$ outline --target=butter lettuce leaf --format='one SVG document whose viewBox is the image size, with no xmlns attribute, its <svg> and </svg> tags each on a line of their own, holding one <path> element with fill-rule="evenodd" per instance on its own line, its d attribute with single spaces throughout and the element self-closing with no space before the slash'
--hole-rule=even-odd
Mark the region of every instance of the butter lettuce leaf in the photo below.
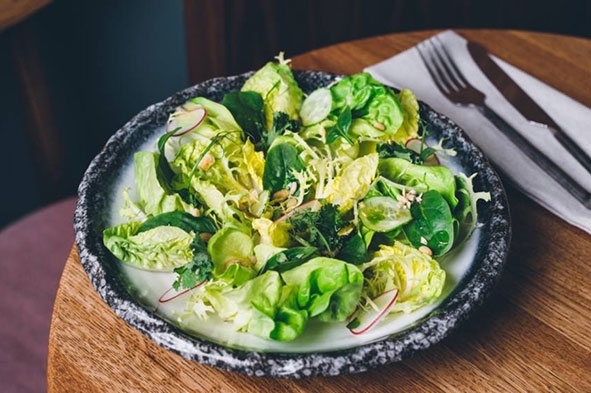
<svg viewBox="0 0 591 393">
<path fill-rule="evenodd" d="M 175 226 L 160 226 L 140 232 L 141 222 L 131 222 L 108 228 L 103 231 L 103 243 L 112 254 L 123 262 L 138 268 L 155 271 L 171 271 L 192 261 L 193 257 L 193 251 L 192 247 L 195 237 L 194 233 L 189 233 Z"/>
<path fill-rule="evenodd" d="M 394 91 L 376 80 L 367 71 L 345 77 L 329 88 L 332 95 L 332 104 L 331 113 L 335 116 L 348 110 L 352 116 L 351 126 L 348 131 L 355 136 L 362 138 L 377 138 L 402 142 L 406 141 L 406 131 L 399 136 L 398 132 L 404 121 L 404 113 L 402 104 Z"/>
<path fill-rule="evenodd" d="M 362 199 L 369 190 L 372 182 L 375 177 L 378 166 L 378 153 L 372 153 L 356 159 L 344 166 L 342 170 L 335 179 L 327 196 L 327 200 L 331 203 L 339 206 L 339 210 L 343 212 L 351 209 L 356 201 Z"/>
<path fill-rule="evenodd" d="M 456 196 L 456 180 L 451 170 L 444 166 L 427 166 L 414 164 L 402 158 L 393 157 L 380 160 L 378 168 L 379 173 L 386 178 L 394 182 L 416 190 L 420 194 L 431 190 L 435 190 L 441 193 L 452 209 L 458 204 L 458 200 Z"/>
<path fill-rule="evenodd" d="M 299 113 L 303 99 L 303 92 L 294 77 L 288 62 L 283 60 L 281 53 L 279 57 L 279 62 L 268 62 L 261 68 L 254 73 L 244 84 L 240 91 L 253 91 L 258 93 L 262 96 L 264 104 L 265 127 L 268 131 L 272 130 L 274 123 L 274 115 L 278 112 L 286 114 L 290 120 L 299 121 Z"/>
<path fill-rule="evenodd" d="M 256 261 L 254 258 L 254 243 L 251 235 L 232 225 L 226 225 L 212 236 L 208 243 L 207 248 L 214 265 L 213 275 L 219 277 L 225 274 L 227 277 L 238 273 L 243 274 L 248 272 L 249 280 L 254 274 L 254 265 Z M 243 267 L 244 272 L 236 270 L 239 267 Z M 230 277 L 232 281 L 236 282 L 233 277 Z M 239 265 L 234 267 L 230 269 L 233 265 Z"/>
<path fill-rule="evenodd" d="M 308 319 L 308 312 L 298 307 L 296 299 L 297 293 L 293 287 L 286 286 L 277 272 L 273 271 L 268 271 L 256 277 L 235 288 L 214 282 L 210 285 L 206 285 L 205 291 L 192 302 L 202 302 L 212 306 L 218 315 L 223 319 L 232 322 L 236 330 L 250 333 L 263 338 L 281 341 L 290 341 L 300 336 L 304 329 Z"/>
<path fill-rule="evenodd" d="M 387 291 L 395 289 L 399 291 L 397 300 L 389 313 L 401 312 L 408 313 L 426 305 L 431 304 L 437 300 L 441 294 L 444 287 L 446 274 L 436 260 L 412 247 L 406 245 L 396 241 L 392 246 L 382 245 L 372 260 L 361 266 L 366 278 L 366 283 L 363 294 L 365 298 L 373 299 Z"/>
<path fill-rule="evenodd" d="M 179 194 L 175 193 L 168 189 L 160 183 L 157 173 L 157 169 L 159 154 L 146 151 L 141 151 L 134 154 L 134 172 L 136 193 L 139 200 L 136 206 L 148 216 L 156 215 L 161 213 L 179 210 L 182 211 L 193 212 L 195 208 L 183 200 Z M 129 200 L 125 206 L 129 208 Z"/>
<path fill-rule="evenodd" d="M 420 116 L 419 115 L 419 105 L 416 97 L 412 91 L 408 89 L 402 89 L 397 96 L 402 107 L 403 111 L 403 119 L 402 123 L 397 131 L 393 140 L 404 144 L 409 139 L 418 137 L 419 123 Z"/>
<path fill-rule="evenodd" d="M 310 316 L 325 322 L 343 322 L 353 313 L 359 303 L 363 282 L 363 274 L 356 266 L 337 259 L 322 257 L 316 257 L 290 270 L 283 272 L 281 276 L 287 285 L 297 287 L 297 303 L 299 308 L 307 310 Z"/>
<path fill-rule="evenodd" d="M 338 209 L 342 212 L 350 210 L 356 201 L 362 199 L 369 190 L 377 172 L 379 158 L 377 153 L 372 153 L 356 159 L 344 166 L 340 174 L 335 178 L 330 191 L 327 196 L 327 201 L 340 207 Z"/>
</svg>

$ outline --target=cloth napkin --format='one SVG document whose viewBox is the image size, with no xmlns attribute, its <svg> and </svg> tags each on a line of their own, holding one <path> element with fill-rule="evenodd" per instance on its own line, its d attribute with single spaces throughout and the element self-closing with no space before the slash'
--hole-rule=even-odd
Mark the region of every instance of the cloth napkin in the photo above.
<svg viewBox="0 0 591 393">
<path fill-rule="evenodd" d="M 525 155 L 489 121 L 476 110 L 455 105 L 442 95 L 436 87 L 421 59 L 417 49 L 413 47 L 393 57 L 365 69 L 378 80 L 393 87 L 411 89 L 419 99 L 427 103 L 435 110 L 446 115 L 463 129 L 513 185 L 549 211 L 573 225 L 591 233 L 591 211 L 587 209 Z M 452 31 L 445 31 L 438 35 L 468 80 L 487 96 L 487 104 L 516 129 L 559 165 L 585 188 L 591 191 L 591 176 L 554 138 L 548 130 L 528 122 L 501 94 L 479 69 L 467 51 L 465 38 Z M 586 152 L 591 152 L 591 109 L 574 100 L 519 69 L 493 56 L 494 61 L 538 103 Z"/>
</svg>

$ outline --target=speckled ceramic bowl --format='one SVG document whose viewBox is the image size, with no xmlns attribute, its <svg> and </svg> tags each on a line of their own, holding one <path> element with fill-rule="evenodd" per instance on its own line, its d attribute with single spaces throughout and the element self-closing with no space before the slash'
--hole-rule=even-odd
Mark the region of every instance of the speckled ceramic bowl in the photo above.
<svg viewBox="0 0 591 393">
<path fill-rule="evenodd" d="M 445 146 L 454 148 L 458 153 L 448 165 L 467 174 L 478 173 L 474 183 L 477 190 L 490 192 L 492 201 L 478 205 L 481 225 L 459 253 L 442 263 L 452 278 L 440 302 L 397 324 L 385 324 L 370 335 L 361 339 L 345 336 L 343 326 L 328 334 L 308 334 L 292 343 L 266 344 L 253 337 L 221 337 L 211 333 L 219 328 L 206 327 L 200 331 L 189 331 L 178 326 L 149 301 L 137 287 L 150 280 L 116 260 L 102 244 L 102 231 L 113 223 L 113 216 L 122 187 L 129 176 L 133 153 L 148 146 L 161 131 L 173 109 L 195 95 L 220 101 L 226 92 L 239 89 L 250 73 L 231 77 L 213 79 L 182 91 L 162 102 L 148 107 L 113 135 L 99 155 L 92 161 L 79 187 L 79 200 L 75 215 L 76 240 L 82 264 L 98 293 L 117 315 L 158 344 L 186 358 L 222 369 L 240 372 L 248 375 L 298 378 L 310 376 L 360 372 L 384 364 L 401 360 L 442 340 L 480 305 L 498 282 L 507 256 L 511 234 L 507 199 L 500 179 L 482 153 L 454 123 L 421 103 L 421 116 L 428 123 L 432 140 L 446 139 Z M 300 71 L 294 73 L 303 90 L 307 92 L 334 81 L 338 76 L 322 72 Z"/>
</svg>

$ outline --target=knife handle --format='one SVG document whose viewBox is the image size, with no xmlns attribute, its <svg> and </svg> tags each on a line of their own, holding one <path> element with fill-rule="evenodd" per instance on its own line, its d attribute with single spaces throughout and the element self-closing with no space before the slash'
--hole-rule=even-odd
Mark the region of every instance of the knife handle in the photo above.
<svg viewBox="0 0 591 393">
<path fill-rule="evenodd" d="M 516 145 L 529 158 L 549 175 L 588 209 L 591 210 L 591 193 L 582 186 L 560 167 L 547 157 L 509 124 L 486 105 L 476 107 L 488 119 Z"/>
<path fill-rule="evenodd" d="M 585 153 L 578 144 L 571 139 L 568 135 L 561 130 L 557 129 L 551 128 L 554 136 L 569 153 L 591 174 L 591 158 L 588 153 Z"/>
</svg>

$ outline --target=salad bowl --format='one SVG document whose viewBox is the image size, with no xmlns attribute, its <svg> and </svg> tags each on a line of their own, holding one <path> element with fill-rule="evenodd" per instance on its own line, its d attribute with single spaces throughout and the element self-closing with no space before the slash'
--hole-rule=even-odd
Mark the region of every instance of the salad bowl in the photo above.
<svg viewBox="0 0 591 393">
<path fill-rule="evenodd" d="M 455 150 L 456 155 L 441 159 L 452 171 L 478 175 L 473 180 L 475 189 L 489 193 L 490 201 L 479 204 L 478 226 L 469 239 L 442 262 L 448 274 L 444 291 L 437 302 L 395 320 L 384 322 L 363 336 L 353 335 L 343 326 L 313 326 L 294 342 L 273 342 L 232 330 L 225 321 L 216 318 L 190 325 L 180 324 L 176 317 L 181 310 L 162 300 L 170 283 L 158 275 L 121 264 L 103 245 L 103 231 L 114 223 L 122 190 L 130 185 L 134 152 L 153 146 L 175 109 L 191 98 L 201 96 L 220 103 L 226 92 L 238 91 L 252 73 L 209 80 L 179 92 L 164 101 L 146 108 L 114 134 L 88 168 L 79 187 L 79 198 L 74 221 L 77 248 L 84 268 L 98 294 L 118 316 L 159 345 L 188 359 L 222 369 L 240 372 L 248 375 L 297 378 L 359 372 L 391 362 L 399 361 L 442 340 L 481 306 L 500 278 L 507 256 L 511 234 L 508 204 L 502 183 L 487 159 L 458 126 L 423 103 L 419 102 L 421 119 L 430 126 L 428 140 L 434 143 L 443 139 L 443 147 Z M 342 76 L 318 71 L 294 71 L 294 75 L 303 92 L 309 93 L 319 87 L 328 85 Z"/>
</svg>

